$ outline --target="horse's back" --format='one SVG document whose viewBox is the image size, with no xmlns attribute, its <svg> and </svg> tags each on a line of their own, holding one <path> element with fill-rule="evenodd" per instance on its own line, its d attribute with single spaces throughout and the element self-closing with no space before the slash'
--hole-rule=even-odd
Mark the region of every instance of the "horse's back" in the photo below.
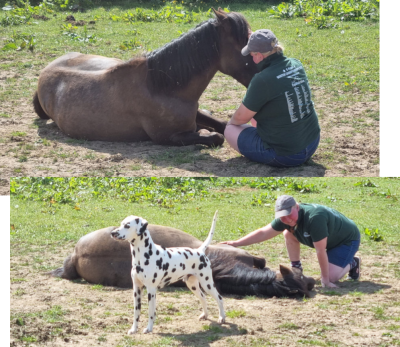
<svg viewBox="0 0 400 347">
<path fill-rule="evenodd" d="M 106 71 L 111 68 L 115 67 L 119 64 L 123 63 L 123 61 L 119 59 L 100 56 L 98 55 L 92 55 L 84 54 L 76 52 L 70 52 L 58 58 L 45 67 L 43 72 L 47 71 L 51 71 L 55 69 L 63 69 L 73 71 L 80 71 L 84 72 L 95 71 L 97 72 L 102 71 Z"/>
</svg>

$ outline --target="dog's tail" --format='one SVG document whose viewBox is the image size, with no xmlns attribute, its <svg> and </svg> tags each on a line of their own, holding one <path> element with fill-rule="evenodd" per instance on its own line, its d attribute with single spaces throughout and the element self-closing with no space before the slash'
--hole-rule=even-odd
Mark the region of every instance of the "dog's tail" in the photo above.
<svg viewBox="0 0 400 347">
<path fill-rule="evenodd" d="M 199 248 L 199 249 L 201 252 L 205 252 L 206 248 L 208 247 L 212 240 L 215 229 L 216 222 L 218 213 L 218 211 L 216 211 L 214 215 L 211 228 L 209 234 L 207 238 L 204 242 Z"/>
</svg>

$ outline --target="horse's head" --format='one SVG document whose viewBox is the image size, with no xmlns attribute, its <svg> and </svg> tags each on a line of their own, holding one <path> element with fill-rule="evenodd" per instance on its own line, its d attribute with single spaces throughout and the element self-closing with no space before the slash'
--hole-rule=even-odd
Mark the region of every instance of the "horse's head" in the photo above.
<svg viewBox="0 0 400 347">
<path fill-rule="evenodd" d="M 316 282 L 312 277 L 308 277 L 304 275 L 301 269 L 295 268 L 291 269 L 283 265 L 280 265 L 280 269 L 277 275 L 276 279 L 283 282 L 286 287 L 290 288 L 289 294 L 310 297 L 309 291 L 313 289 Z"/>
<path fill-rule="evenodd" d="M 249 24 L 241 14 L 234 12 L 226 13 L 220 8 L 217 10 L 213 9 L 215 14 L 220 37 L 219 48 L 220 53 L 219 70 L 223 73 L 231 76 L 242 84 L 247 87 L 255 73 L 257 72 L 256 65 L 253 61 L 251 55 L 243 56 L 241 53 L 242 48 L 247 44 L 249 35 L 251 31 Z"/>
</svg>

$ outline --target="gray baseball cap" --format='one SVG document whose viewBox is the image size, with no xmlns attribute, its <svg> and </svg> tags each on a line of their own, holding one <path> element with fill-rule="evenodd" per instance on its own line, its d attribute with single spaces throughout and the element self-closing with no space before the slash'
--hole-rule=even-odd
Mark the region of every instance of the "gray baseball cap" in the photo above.
<svg viewBox="0 0 400 347">
<path fill-rule="evenodd" d="M 271 30 L 265 29 L 260 29 L 253 32 L 249 38 L 248 44 L 243 48 L 241 52 L 244 57 L 250 54 L 250 52 L 255 52 L 266 53 L 272 51 L 278 42 L 277 38 Z"/>
<path fill-rule="evenodd" d="M 283 217 L 289 215 L 291 212 L 292 207 L 296 205 L 296 201 L 295 200 L 292 196 L 286 195 L 282 195 L 277 198 L 275 206 L 275 218 Z"/>
</svg>

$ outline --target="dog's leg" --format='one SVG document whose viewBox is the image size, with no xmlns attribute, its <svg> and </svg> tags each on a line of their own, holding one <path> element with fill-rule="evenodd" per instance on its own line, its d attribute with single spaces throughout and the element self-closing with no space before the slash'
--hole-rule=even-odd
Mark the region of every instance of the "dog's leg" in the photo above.
<svg viewBox="0 0 400 347">
<path fill-rule="evenodd" d="M 149 316 L 148 325 L 143 331 L 143 333 L 147 333 L 152 332 L 153 326 L 156 316 L 156 292 L 157 288 L 153 287 L 147 287 L 148 299 L 148 306 Z"/>
<path fill-rule="evenodd" d="M 219 316 L 218 323 L 223 324 L 221 323 L 225 323 L 225 314 L 223 305 L 223 301 L 222 297 L 218 292 L 215 287 L 215 285 L 212 278 L 212 274 L 210 270 L 209 275 L 204 274 L 204 277 L 199 278 L 201 288 L 208 294 L 212 296 L 216 301 L 218 305 L 219 309 Z"/>
<path fill-rule="evenodd" d="M 186 284 L 191 291 L 198 297 L 203 307 L 203 313 L 199 316 L 199 320 L 206 320 L 208 316 L 207 305 L 207 303 L 204 295 L 200 288 L 198 279 L 194 276 L 189 276 L 187 280 L 186 279 Z"/>
<path fill-rule="evenodd" d="M 140 315 L 141 306 L 143 289 L 143 285 L 135 276 L 136 272 L 132 272 L 133 285 L 134 307 L 134 320 L 133 324 L 131 328 L 128 332 L 129 335 L 133 335 L 137 332 Z"/>
</svg>

